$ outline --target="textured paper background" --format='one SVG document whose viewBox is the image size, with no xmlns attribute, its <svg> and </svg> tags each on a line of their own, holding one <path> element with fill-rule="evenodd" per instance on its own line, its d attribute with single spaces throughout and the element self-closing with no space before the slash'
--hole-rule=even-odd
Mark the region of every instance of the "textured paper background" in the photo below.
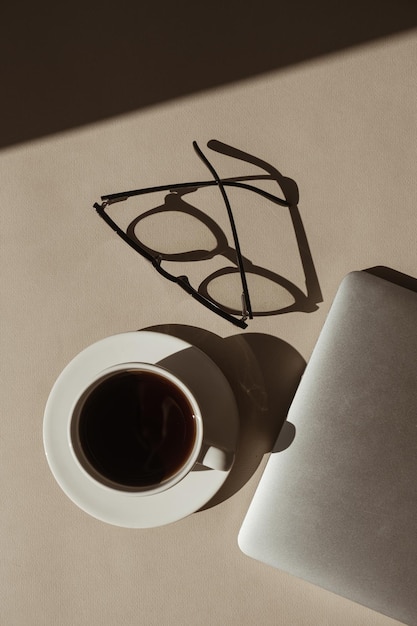
<svg viewBox="0 0 417 626">
<path fill-rule="evenodd" d="M 263 337 L 273 363 L 274 339 L 286 341 L 303 360 L 308 359 L 340 280 L 349 271 L 382 264 L 408 274 L 416 275 L 417 137 L 417 33 L 413 31 L 221 87 L 187 96 L 84 127 L 4 148 L 0 154 L 1 248 L 1 358 L 0 488 L 2 504 L 0 515 L 0 622 L 8 625 L 139 624 L 225 624 L 390 626 L 394 621 L 246 558 L 237 548 L 237 534 L 265 462 L 259 443 L 247 449 L 245 484 L 227 500 L 172 525 L 142 532 L 111 527 L 86 515 L 65 497 L 50 472 L 43 453 L 42 424 L 44 405 L 53 382 L 69 360 L 90 343 L 112 334 L 163 324 L 190 326 L 214 334 L 219 342 L 246 334 L 256 341 Z M 97 217 L 91 204 L 106 192 L 204 177 L 205 170 L 192 151 L 192 139 L 202 145 L 214 137 L 264 159 L 298 182 L 300 193 L 299 207 L 325 300 L 318 311 L 255 319 L 247 331 L 239 331 L 207 311 L 174 285 L 166 284 L 147 263 L 130 250 Z M 290 232 L 279 250 L 265 250 L 261 240 L 256 242 L 272 269 L 300 277 L 299 260 L 290 252 Z M 238 220 L 241 237 L 250 240 L 259 219 L 255 209 Z M 266 235 L 275 227 L 271 216 L 263 216 Z M 279 378 L 283 372 L 271 370 L 262 375 Z M 243 367 L 237 378 L 243 382 L 247 373 Z"/>
</svg>

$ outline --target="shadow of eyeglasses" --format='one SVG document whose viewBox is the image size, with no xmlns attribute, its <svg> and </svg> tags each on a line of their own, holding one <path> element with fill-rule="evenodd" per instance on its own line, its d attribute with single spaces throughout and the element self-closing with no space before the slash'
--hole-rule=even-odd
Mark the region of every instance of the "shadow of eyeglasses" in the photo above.
<svg viewBox="0 0 417 626">
<path fill-rule="evenodd" d="M 318 309 L 317 304 L 322 301 L 322 295 L 307 239 L 297 204 L 299 196 L 297 184 L 292 179 L 282 176 L 276 168 L 254 156 L 215 140 L 210 140 L 208 147 L 227 156 L 261 167 L 267 174 L 220 179 L 216 171 L 194 141 L 194 149 L 213 175 L 213 180 L 166 185 L 101 196 L 102 204 L 95 203 L 94 206 L 99 214 L 123 240 L 153 264 L 157 271 L 166 278 L 176 283 L 206 307 L 241 328 L 247 327 L 246 319 L 262 315 L 275 315 L 294 311 L 311 312 Z M 294 229 L 306 282 L 306 294 L 291 281 L 268 269 L 256 265 L 242 255 L 234 218 L 225 187 L 236 187 L 253 192 L 280 206 L 288 208 Z M 164 252 L 151 246 L 137 235 L 137 227 L 152 219 L 160 218 L 159 228 L 163 229 L 167 212 L 178 212 L 193 218 L 210 232 L 215 242 L 210 248 Z M 183 195 L 194 193 L 201 189 L 215 186 L 219 189 L 226 207 L 234 243 L 234 248 L 229 245 L 226 235 L 217 223 L 204 212 L 184 201 Z M 137 216 L 130 222 L 124 232 L 106 211 L 107 206 L 133 197 L 162 191 L 168 191 L 163 204 Z M 221 255 L 234 266 L 221 268 L 208 276 L 194 289 L 186 275 L 174 275 L 162 263 L 173 261 L 179 262 L 208 260 Z M 253 308 L 249 297 L 248 277 L 252 286 L 260 282 L 264 291 L 274 293 L 277 286 L 288 294 L 292 300 L 284 305 L 264 305 L 260 308 Z M 216 295 L 216 286 L 222 285 L 223 292 L 230 292 L 226 281 L 237 275 L 241 283 L 241 307 L 232 306 Z M 285 199 L 279 197 L 249 183 L 255 180 L 270 180 L 277 183 Z M 278 296 L 277 301 L 281 300 L 283 296 Z"/>
<path fill-rule="evenodd" d="M 184 201 L 182 194 L 191 192 L 187 190 L 182 192 L 172 192 L 165 197 L 163 205 L 153 208 L 138 216 L 128 224 L 126 235 L 139 246 L 146 250 L 154 259 L 159 258 L 161 262 L 193 262 L 210 260 L 217 256 L 222 256 L 235 266 L 221 268 L 207 276 L 200 284 L 197 289 L 198 293 L 211 300 L 223 310 L 233 315 L 241 314 L 241 309 L 231 307 L 215 298 L 215 282 L 220 280 L 224 283 L 227 278 L 235 274 L 239 274 L 236 251 L 229 243 L 226 235 L 219 225 L 208 215 L 196 207 Z M 163 252 L 151 248 L 142 240 L 137 235 L 138 226 L 151 218 L 159 217 L 164 223 L 164 213 L 175 211 L 184 214 L 200 222 L 202 226 L 210 231 L 214 245 L 209 249 L 188 250 L 183 252 Z M 317 303 L 312 302 L 294 283 L 282 276 L 270 270 L 257 265 L 242 255 L 243 267 L 250 287 L 250 277 L 256 276 L 265 279 L 261 282 L 269 281 L 283 288 L 291 297 L 293 302 L 286 306 L 279 306 L 271 308 L 270 304 L 262 310 L 256 307 L 260 303 L 252 303 L 252 316 L 262 316 L 275 315 L 294 311 L 311 312 L 318 309 Z"/>
</svg>

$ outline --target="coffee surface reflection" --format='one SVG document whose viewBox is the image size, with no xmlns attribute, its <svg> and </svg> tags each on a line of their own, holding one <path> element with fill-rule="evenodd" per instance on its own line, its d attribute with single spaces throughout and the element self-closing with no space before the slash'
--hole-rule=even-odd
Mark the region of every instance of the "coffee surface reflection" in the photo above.
<svg viewBox="0 0 417 626">
<path fill-rule="evenodd" d="M 159 485 L 177 474 L 188 460 L 195 444 L 197 429 L 195 415 L 188 399 L 174 383 L 157 373 L 148 371 L 125 370 L 111 374 L 98 383 L 83 400 L 77 419 L 71 423 L 72 439 L 79 441 L 74 450 L 82 466 L 98 480 L 126 491 L 145 490 Z"/>
</svg>

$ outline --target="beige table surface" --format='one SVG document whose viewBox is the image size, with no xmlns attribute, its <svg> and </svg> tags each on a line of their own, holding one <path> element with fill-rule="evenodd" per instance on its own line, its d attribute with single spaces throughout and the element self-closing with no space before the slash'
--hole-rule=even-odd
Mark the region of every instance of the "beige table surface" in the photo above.
<svg viewBox="0 0 417 626">
<path fill-rule="evenodd" d="M 9 626 L 42 625 L 185 625 L 249 624 L 309 626 L 390 626 L 395 621 L 245 557 L 238 549 L 237 535 L 271 447 L 271 431 L 258 422 L 260 396 L 269 425 L 277 425 L 297 372 L 309 358 L 338 285 L 348 271 L 382 265 L 412 275 L 417 275 L 416 235 L 417 231 L 417 31 L 410 30 L 229 84 L 183 96 L 102 121 L 7 146 L 0 151 L 1 263 L 0 532 L 0 623 Z M 42 429 L 44 406 L 53 383 L 64 366 L 83 348 L 108 335 L 155 326 L 195 342 L 216 360 L 238 392 L 242 423 L 239 458 L 230 481 L 210 507 L 175 523 L 150 530 L 131 530 L 108 525 L 84 513 L 67 498 L 53 478 L 43 454 Z M 100 221 L 91 205 L 102 193 L 209 177 L 192 150 L 193 139 L 203 147 L 213 137 L 260 157 L 297 182 L 300 192 L 299 208 L 324 299 L 317 311 L 256 318 L 242 331 L 214 315 L 162 277 Z M 243 250 L 253 261 L 293 280 L 303 290 L 303 275 L 287 211 L 259 208 L 256 202 L 239 212 L 238 226 Z M 209 154 L 223 176 L 239 175 L 248 168 Z M 285 387 L 282 398 L 275 390 Z"/>
</svg>

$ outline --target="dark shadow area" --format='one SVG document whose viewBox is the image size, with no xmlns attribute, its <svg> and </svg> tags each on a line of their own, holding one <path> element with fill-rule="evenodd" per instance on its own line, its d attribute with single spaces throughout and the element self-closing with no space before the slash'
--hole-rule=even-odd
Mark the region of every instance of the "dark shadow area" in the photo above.
<svg viewBox="0 0 417 626">
<path fill-rule="evenodd" d="M 296 435 L 296 430 L 295 425 L 288 421 L 285 421 L 283 425 L 276 441 L 272 450 L 272 453 L 277 453 L 285 451 L 292 443 Z"/>
<path fill-rule="evenodd" d="M 411 0 L 354 0 L 341 4 L 328 0 L 295 0 L 289 1 L 269 0 L 248 4 L 232 0 L 198 3 L 187 0 L 175 2 L 139 2 L 131 0 L 115 4 L 96 1 L 72 2 L 66 6 L 47 0 L 39 3 L 6 3 L 2 10 L 1 65 L 1 121 L 0 146 L 6 146 L 94 122 L 186 95 L 254 76 L 413 28 L 417 26 L 417 4 Z"/>
<path fill-rule="evenodd" d="M 410 276 L 388 267 L 384 266 L 376 266 L 371 268 L 367 268 L 365 271 L 369 273 L 405 288 L 417 292 L 417 278 Z"/>
<path fill-rule="evenodd" d="M 162 325 L 143 329 L 169 334 L 184 340 L 203 351 L 222 371 L 232 390 L 236 400 L 239 417 L 239 432 L 234 465 L 226 481 L 218 493 L 204 508 L 209 508 L 220 503 L 239 491 L 254 473 L 265 454 L 272 451 L 276 442 L 279 449 L 283 449 L 283 441 L 278 445 L 277 438 L 285 421 L 288 410 L 304 370 L 306 363 L 300 354 L 286 342 L 275 337 L 258 333 L 248 333 L 231 336 L 224 339 L 208 331 L 195 327 L 179 325 Z M 283 439 L 289 446 L 294 436 L 294 432 L 289 426 Z"/>
<path fill-rule="evenodd" d="M 201 350 L 192 346 L 184 350 L 181 350 L 159 361 L 158 364 L 173 373 L 190 389 L 197 401 L 204 419 L 204 444 L 203 449 L 213 446 L 223 452 L 223 457 L 225 470 L 229 470 L 233 463 L 239 434 L 239 420 L 235 398 L 230 386 L 221 369 Z M 195 466 L 193 471 L 211 471 L 211 469 L 200 462 Z"/>
<path fill-rule="evenodd" d="M 194 147 L 199 157 L 204 161 L 213 177 L 209 180 L 177 183 L 155 187 L 119 192 L 101 196 L 101 203 L 95 203 L 94 207 L 101 218 L 132 248 L 151 263 L 163 277 L 175 283 L 206 307 L 237 326 L 245 329 L 247 320 L 257 316 L 276 315 L 295 311 L 314 312 L 322 300 L 322 294 L 307 238 L 298 206 L 299 196 L 298 186 L 294 180 L 283 175 L 273 166 L 259 158 L 216 140 L 210 140 L 207 147 L 216 152 L 260 168 L 263 174 L 247 175 L 230 178 L 220 178 L 211 163 L 194 141 Z M 295 236 L 305 281 L 305 293 L 291 281 L 270 269 L 256 265 L 242 254 L 241 247 L 231 205 L 225 189 L 239 188 L 267 199 L 279 213 L 285 211 L 289 214 L 293 230 L 288 237 Z M 206 213 L 184 200 L 184 195 L 188 200 L 199 203 L 199 190 L 216 186 L 222 196 L 230 227 L 232 246 L 222 228 Z M 183 267 L 175 273 L 168 262 L 200 264 L 219 256 L 223 257 L 223 267 L 207 274 L 194 285 Z M 156 206 L 144 212 L 138 204 L 139 197 L 168 191 L 161 203 L 161 195 L 155 197 Z M 171 223 L 173 216 L 182 215 L 183 221 L 180 228 Z M 273 194 L 258 186 L 260 182 L 271 182 Z M 160 235 L 171 231 L 170 241 L 161 240 Z M 177 242 L 177 232 L 186 233 L 186 238 Z M 130 216 L 128 225 L 120 226 L 121 222 L 126 221 L 126 215 Z M 274 227 L 272 221 L 264 225 L 269 229 Z M 240 278 L 240 286 L 235 284 L 236 275 Z"/>
</svg>

